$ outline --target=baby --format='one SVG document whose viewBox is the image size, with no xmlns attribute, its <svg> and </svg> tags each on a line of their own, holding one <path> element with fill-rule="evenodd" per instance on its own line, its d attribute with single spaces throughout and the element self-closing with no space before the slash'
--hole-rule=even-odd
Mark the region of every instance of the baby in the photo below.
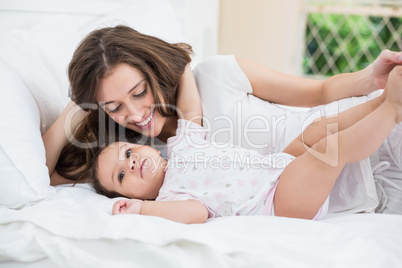
<svg viewBox="0 0 402 268">
<path fill-rule="evenodd" d="M 178 122 L 177 136 L 168 139 L 168 160 L 163 159 L 158 151 L 149 146 L 141 146 L 124 142 L 113 143 L 104 149 L 98 156 L 96 167 L 98 180 L 105 192 L 112 191 L 127 197 L 143 200 L 168 201 L 186 201 L 196 205 L 203 217 L 211 218 L 221 216 L 254 215 L 259 214 L 271 215 L 272 211 L 273 193 L 279 176 L 287 165 L 294 157 L 285 153 L 281 153 L 269 156 L 262 155 L 252 150 L 227 145 L 224 146 L 207 142 L 205 138 L 207 131 L 197 124 L 180 118 Z M 138 213 L 142 201 L 124 200 L 119 200 L 114 207 L 114 213 Z M 183 207 L 178 210 L 182 211 Z"/>
<path fill-rule="evenodd" d="M 100 193 L 113 197 L 120 195 L 130 198 L 117 201 L 113 208 L 113 214 L 131 213 L 158 216 L 184 223 L 201 223 L 213 217 L 243 215 L 274 215 L 310 219 L 318 219 L 324 217 L 327 209 L 327 199 L 339 175 L 346 164 L 362 160 L 374 153 L 395 127 L 402 119 L 402 67 L 395 67 L 390 74 L 388 82 L 383 94 L 375 100 L 357 106 L 340 114 L 336 124 L 328 124 L 324 132 L 313 123 L 281 153 L 268 156 L 261 155 L 253 151 L 228 145 L 214 144 L 205 140 L 206 131 L 198 124 L 183 119 L 179 120 L 175 136 L 168 139 L 168 149 L 167 160 L 160 157 L 159 152 L 151 147 L 119 142 L 112 144 L 101 151 L 95 158 L 94 164 L 95 189 Z"/>
</svg>

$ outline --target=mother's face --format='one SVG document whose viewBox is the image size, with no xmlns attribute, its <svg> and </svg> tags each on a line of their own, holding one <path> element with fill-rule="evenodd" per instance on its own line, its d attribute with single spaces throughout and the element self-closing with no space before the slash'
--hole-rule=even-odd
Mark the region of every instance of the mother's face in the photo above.
<svg viewBox="0 0 402 268">
<path fill-rule="evenodd" d="M 101 80 L 96 96 L 96 99 L 99 104 L 114 121 L 127 128 L 143 134 L 150 137 L 155 137 L 159 135 L 167 119 L 161 116 L 155 107 L 155 102 L 151 90 L 143 73 L 137 69 L 125 63 L 122 63 L 115 67 L 112 73 Z"/>
</svg>

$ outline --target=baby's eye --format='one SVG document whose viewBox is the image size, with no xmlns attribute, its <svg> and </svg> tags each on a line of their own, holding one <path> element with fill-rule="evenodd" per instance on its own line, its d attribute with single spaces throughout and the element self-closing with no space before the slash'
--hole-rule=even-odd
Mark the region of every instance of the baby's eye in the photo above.
<svg viewBox="0 0 402 268">
<path fill-rule="evenodd" d="M 121 183 L 124 177 L 125 172 L 123 171 L 118 175 L 118 179 Z"/>
<path fill-rule="evenodd" d="M 131 149 L 128 149 L 126 152 L 126 158 L 129 158 L 131 155 Z"/>
</svg>

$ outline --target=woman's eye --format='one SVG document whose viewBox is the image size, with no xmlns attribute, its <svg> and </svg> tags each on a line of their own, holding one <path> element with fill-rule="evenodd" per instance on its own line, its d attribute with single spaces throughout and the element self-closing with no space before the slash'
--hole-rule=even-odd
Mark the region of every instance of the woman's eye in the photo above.
<svg viewBox="0 0 402 268">
<path fill-rule="evenodd" d="M 125 172 L 123 171 L 118 175 L 118 179 L 121 183 L 124 177 Z"/>
<path fill-rule="evenodd" d="M 113 113 L 117 112 L 120 108 L 121 105 L 118 106 L 114 109 L 108 109 L 108 111 L 109 113 Z"/>
<path fill-rule="evenodd" d="M 143 97 L 142 96 L 146 95 L 147 91 L 147 87 L 146 85 L 144 89 L 141 93 L 134 95 L 133 96 L 137 98 L 139 97 Z"/>
<path fill-rule="evenodd" d="M 126 158 L 130 158 L 131 154 L 131 149 L 128 149 L 126 152 Z"/>
</svg>

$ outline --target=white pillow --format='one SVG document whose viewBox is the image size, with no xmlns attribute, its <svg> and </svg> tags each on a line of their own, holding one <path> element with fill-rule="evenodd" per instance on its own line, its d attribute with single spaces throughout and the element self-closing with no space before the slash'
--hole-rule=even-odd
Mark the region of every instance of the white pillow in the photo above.
<svg viewBox="0 0 402 268">
<path fill-rule="evenodd" d="M 0 34 L 0 79 L 1 83 L 0 98 L 3 103 L 0 108 L 0 205 L 18 209 L 29 203 L 35 202 L 55 193 L 55 189 L 51 187 L 46 162 L 45 152 L 41 136 L 53 123 L 63 110 L 68 101 L 68 79 L 66 73 L 66 68 L 74 50 L 81 37 L 76 30 L 69 28 L 68 19 L 63 16 L 58 16 L 50 20 L 32 26 L 26 29 L 12 30 Z"/>
<path fill-rule="evenodd" d="M 64 108 L 68 100 L 68 90 L 69 84 L 66 72 L 67 65 L 71 59 L 74 50 L 81 38 L 78 32 L 69 26 L 69 19 L 65 16 L 57 16 L 47 21 L 42 22 L 25 29 L 12 30 L 0 34 L 0 59 L 15 70 L 17 74 L 21 77 L 27 86 L 38 105 L 40 111 L 41 121 L 41 132 L 43 133 L 52 125 Z"/>
<path fill-rule="evenodd" d="M 0 127 L 1 131 L 0 138 L 0 205 L 12 208 L 20 208 L 24 206 L 28 203 L 36 201 L 55 193 L 53 187 L 49 186 L 49 181 L 48 170 L 45 164 L 45 152 L 39 128 L 40 118 L 38 107 L 30 92 L 22 80 L 11 68 L 0 61 L 0 79 L 1 83 L 0 96 L 1 103 L 0 108 Z"/>
</svg>

